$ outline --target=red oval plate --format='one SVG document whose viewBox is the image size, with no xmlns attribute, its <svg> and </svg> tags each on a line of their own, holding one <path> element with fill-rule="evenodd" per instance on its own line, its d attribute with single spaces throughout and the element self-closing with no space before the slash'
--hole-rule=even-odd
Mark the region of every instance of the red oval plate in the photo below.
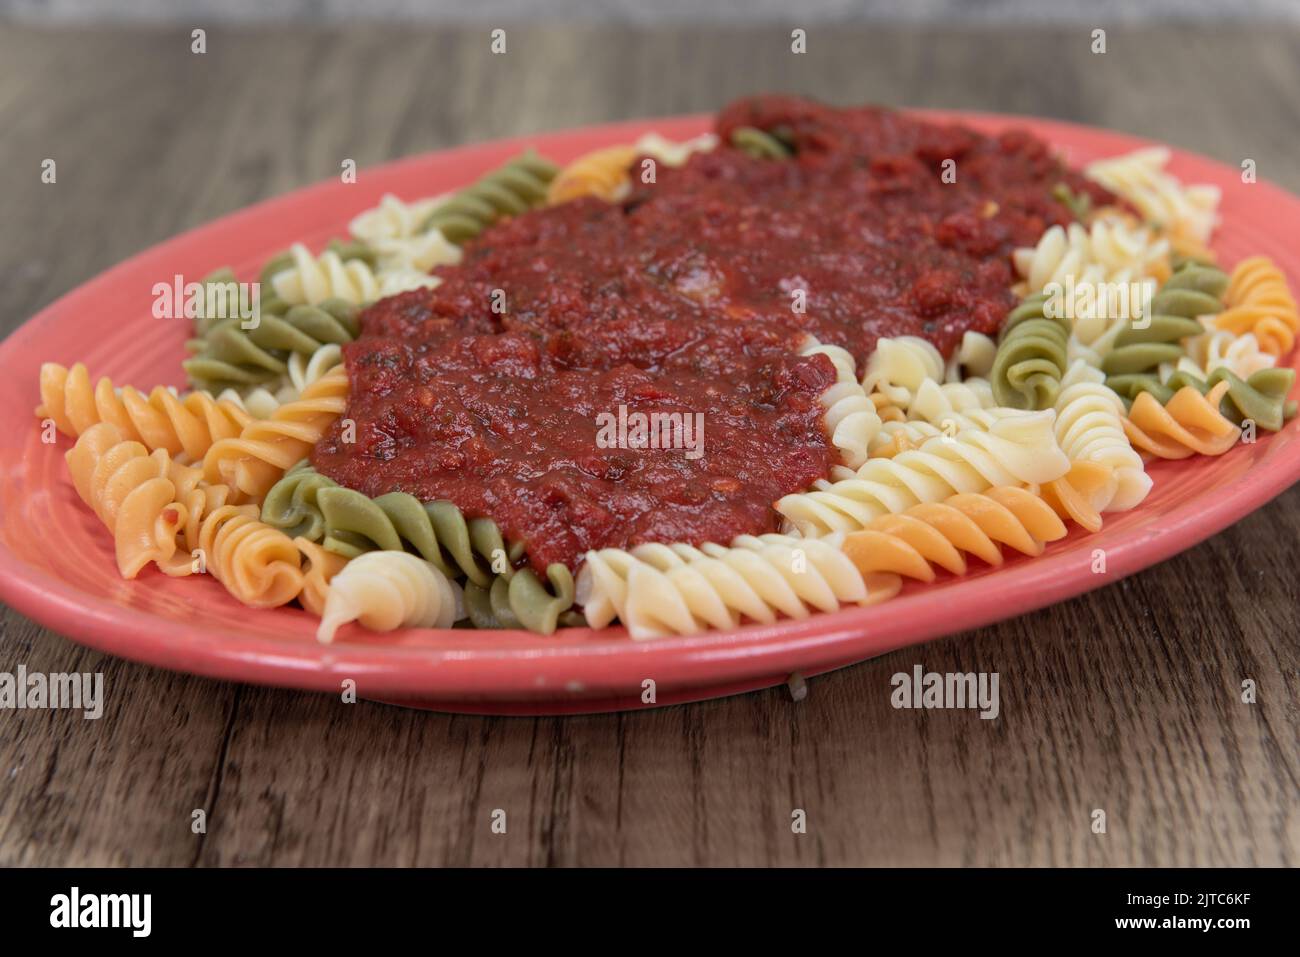
<svg viewBox="0 0 1300 957">
<path fill-rule="evenodd" d="M 326 182 L 254 206 L 150 249 L 67 294 L 23 326 L 0 347 L 0 598 L 42 623 L 94 648 L 157 666 L 221 678 L 334 692 L 349 678 L 362 696 L 422 707 L 481 713 L 562 713 L 642 707 L 644 682 L 654 680 L 657 705 L 695 700 L 771 686 L 794 672 L 813 675 L 928 639 L 1010 617 L 1106 584 L 1189 547 L 1262 505 L 1300 478 L 1300 420 L 1252 445 L 1242 445 L 1220 457 L 1153 464 L 1154 491 L 1139 510 L 1108 517 L 1105 529 L 1091 537 L 1077 530 L 1035 560 L 1021 559 L 928 586 L 909 586 L 899 598 L 880 606 L 693 637 L 634 642 L 620 629 L 571 629 L 547 638 L 523 632 L 407 631 L 376 635 L 352 626 L 329 647 L 314 641 L 315 620 L 297 608 L 255 612 L 238 605 L 211 579 L 171 579 L 152 569 L 130 583 L 117 577 L 110 538 L 69 485 L 62 454 L 70 444 L 44 445 L 34 415 L 39 363 L 85 361 L 92 373 L 141 387 L 184 383 L 180 367 L 188 321 L 151 319 L 152 285 L 178 274 L 194 280 L 219 265 L 232 264 L 241 278 L 253 277 L 267 256 L 299 239 L 314 248 L 343 233 L 350 218 L 389 192 L 410 199 L 460 187 L 529 144 L 559 161 L 654 130 L 676 139 L 707 130 L 707 116 L 619 124 L 479 145 L 394 162 L 360 174 L 357 183 Z M 1192 154 L 1175 151 L 1171 170 L 1188 182 L 1210 182 L 1223 188 L 1222 223 L 1214 246 L 1226 264 L 1253 253 L 1269 254 L 1293 279 L 1300 273 L 1300 200 L 1266 183 L 1243 184 L 1237 171 Z M 1027 127 L 1062 150 L 1074 165 L 1148 144 L 1134 137 L 1062 123 L 993 115 L 933 113 L 990 132 L 1013 125 Z M 1105 551 L 1105 573 L 1093 572 L 1097 549 Z"/>
</svg>

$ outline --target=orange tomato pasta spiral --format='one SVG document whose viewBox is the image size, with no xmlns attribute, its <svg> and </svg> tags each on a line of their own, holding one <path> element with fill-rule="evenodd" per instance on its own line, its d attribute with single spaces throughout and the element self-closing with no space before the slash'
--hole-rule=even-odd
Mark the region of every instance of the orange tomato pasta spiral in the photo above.
<svg viewBox="0 0 1300 957">
<path fill-rule="evenodd" d="M 1047 542 L 1065 537 L 1066 529 L 1058 515 L 1041 497 L 1023 488 L 1008 486 L 993 488 L 984 493 L 960 493 L 938 503 L 920 504 L 897 514 L 881 516 L 862 530 L 845 535 L 841 548 L 864 576 L 895 574 L 930 583 L 936 578 L 934 565 L 960 576 L 967 571 L 966 552 L 994 566 L 1003 563 L 1002 545 L 1031 556 L 1040 555 Z"/>
<path fill-rule="evenodd" d="M 1258 256 L 1242 260 L 1233 270 L 1225 297 L 1226 309 L 1215 316 L 1214 325 L 1238 335 L 1253 333 L 1263 351 L 1275 356 L 1282 356 L 1290 351 L 1295 342 L 1297 328 L 1300 324 L 1296 301 L 1282 272 L 1270 258 Z"/>
<path fill-rule="evenodd" d="M 51 418 L 60 432 L 75 438 L 97 423 L 113 423 L 125 439 L 140 442 L 150 450 L 163 449 L 173 455 L 184 453 L 193 460 L 201 459 L 215 441 L 239 435 L 252 418 L 239 404 L 214 398 L 206 392 L 192 392 L 180 397 L 162 385 L 154 388 L 148 396 L 129 386 L 117 391 L 108 377 L 102 377 L 93 385 L 85 365 L 78 363 L 69 369 L 54 363 L 44 363 L 40 372 L 41 405 L 36 409 L 36 415 Z"/>
<path fill-rule="evenodd" d="M 195 550 L 201 548 L 207 570 L 244 604 L 267 607 L 284 604 L 300 595 L 304 582 L 299 549 L 286 535 L 259 520 L 258 507 L 229 505 L 230 489 L 204 482 L 199 468 L 174 461 L 164 449 L 148 452 L 140 443 L 126 439 L 112 423 L 98 423 L 86 431 L 66 457 L 78 495 L 92 507 L 114 537 L 119 569 L 124 578 L 133 578 L 152 561 L 165 573 L 177 577 L 195 573 Z"/>
<path fill-rule="evenodd" d="M 303 537 L 297 537 L 293 541 L 306 560 L 302 590 L 298 596 L 300 602 L 305 609 L 318 617 L 323 615 L 331 580 L 347 563 L 347 559 L 322 547 L 321 545 Z"/>
<path fill-rule="evenodd" d="M 250 421 L 237 437 L 217 441 L 208 451 L 203 462 L 203 476 L 211 484 L 227 484 L 244 500 L 259 502 L 286 470 L 306 456 L 328 428 L 346 409 L 349 389 L 345 366 L 337 366 L 305 389 L 298 400 L 281 405 L 269 419 Z"/>
<path fill-rule="evenodd" d="M 585 154 L 561 169 L 549 185 L 547 195 L 547 205 L 554 205 L 591 194 L 610 203 L 622 198 L 628 187 L 628 171 L 636 156 L 636 149 L 630 145 L 616 145 Z"/>
<path fill-rule="evenodd" d="M 188 554 L 177 559 L 177 535 L 184 523 L 184 510 L 175 505 L 175 486 L 169 477 L 170 458 L 165 450 L 150 452 L 139 442 L 124 438 L 116 426 L 110 423 L 97 423 L 84 432 L 66 458 L 77 493 L 93 510 L 114 537 L 117 564 L 122 578 L 133 579 L 153 561 L 170 574 L 186 572 L 176 570 L 182 567 L 188 569 L 190 562 Z"/>
<path fill-rule="evenodd" d="M 188 547 L 202 549 L 208 571 L 241 603 L 256 607 L 273 607 L 285 604 L 300 596 L 304 582 L 300 553 L 293 541 L 281 531 L 261 522 L 257 505 L 222 505 L 204 516 L 199 526 L 197 539 L 187 540 Z"/>
<path fill-rule="evenodd" d="M 1230 383 L 1225 380 L 1218 383 L 1204 396 L 1191 386 L 1182 387 L 1163 407 L 1148 391 L 1139 394 L 1123 423 L 1125 432 L 1134 448 L 1161 458 L 1180 459 L 1196 454 L 1219 455 L 1229 450 L 1239 438 L 1241 430 L 1219 411 L 1220 402 Z"/>
</svg>

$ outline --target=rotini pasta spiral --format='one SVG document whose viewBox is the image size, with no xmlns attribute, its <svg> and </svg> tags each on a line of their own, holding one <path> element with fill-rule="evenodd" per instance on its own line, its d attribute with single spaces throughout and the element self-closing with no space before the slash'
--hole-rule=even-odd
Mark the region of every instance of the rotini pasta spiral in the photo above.
<svg viewBox="0 0 1300 957">
<path fill-rule="evenodd" d="M 353 218 L 348 227 L 349 233 L 358 240 L 374 248 L 381 242 L 388 240 L 408 240 L 421 232 L 420 227 L 443 197 L 427 197 L 408 203 L 391 194 L 384 194 L 378 205 L 364 211 Z"/>
<path fill-rule="evenodd" d="M 516 567 L 524 555 L 522 545 L 507 546 L 496 524 L 487 518 L 467 519 L 451 501 L 422 502 L 406 493 L 394 492 L 371 499 L 357 491 L 339 487 L 333 480 L 314 471 L 306 460 L 289 469 L 267 494 L 262 506 L 262 520 L 290 534 L 322 543 L 330 551 L 350 558 L 372 550 L 414 551 L 448 577 L 466 579 L 465 600 L 471 623 L 480 628 L 525 628 L 545 635 L 554 631 L 574 602 L 572 573 L 561 563 L 553 563 L 546 570 L 550 591 L 530 569 Z"/>
<path fill-rule="evenodd" d="M 861 386 L 868 394 L 877 391 L 886 396 L 890 403 L 904 411 L 908 408 L 917 389 L 927 380 L 941 381 L 944 376 L 944 361 L 938 350 L 927 340 L 912 335 L 879 339 L 867 362 Z"/>
<path fill-rule="evenodd" d="M 370 262 L 361 257 L 346 259 L 334 249 L 327 249 L 317 258 L 303 244 L 295 243 L 289 251 L 289 261 L 269 274 L 270 286 L 281 300 L 291 305 L 303 303 L 317 305 L 329 300 L 341 300 L 356 306 L 379 298 L 380 282 Z"/>
<path fill-rule="evenodd" d="M 300 536 L 292 540 L 304 558 L 302 590 L 297 598 L 306 610 L 319 617 L 323 614 L 330 582 L 347 563 L 348 559 L 327 550 L 315 542 Z"/>
<path fill-rule="evenodd" d="M 1066 228 L 1054 224 L 1043 235 L 1035 247 L 1017 249 L 1013 254 L 1013 262 L 1029 293 L 1041 292 L 1051 283 L 1123 282 L 1150 276 L 1166 277 L 1169 267 L 1169 245 L 1167 240 L 1156 238 L 1145 228 L 1132 228 L 1120 220 L 1097 218 L 1087 227 L 1074 222 Z"/>
<path fill-rule="evenodd" d="M 482 231 L 502 217 L 517 215 L 539 205 L 546 199 L 548 186 L 558 171 L 556 166 L 530 149 L 481 178 L 477 182 L 440 203 L 432 210 L 421 226 L 422 233 L 435 229 L 453 243 L 460 244 L 479 235 Z"/>
<path fill-rule="evenodd" d="M 317 305 L 294 305 L 282 316 L 263 314 L 255 328 L 244 329 L 237 319 L 219 321 L 203 338 L 191 342 L 196 354 L 181 364 L 195 387 L 213 388 L 262 384 L 283 377 L 288 371 L 287 359 L 294 356 L 312 357 L 326 345 L 336 345 L 353 341 L 360 332 L 357 307 L 343 300 L 328 299 Z"/>
<path fill-rule="evenodd" d="M 155 387 L 147 397 L 130 386 L 117 391 L 109 378 L 103 376 L 93 386 L 86 367 L 79 362 L 70 369 L 54 363 L 44 363 L 40 371 L 40 390 L 42 402 L 35 414 L 53 419 L 56 429 L 74 438 L 99 422 L 111 422 L 126 438 L 143 443 L 150 450 L 161 448 L 174 455 L 183 453 L 192 459 L 201 459 L 215 442 L 237 436 L 253 419 L 236 403 L 217 400 L 205 392 L 191 392 L 181 397 L 163 386 Z"/>
<path fill-rule="evenodd" d="M 306 389 L 298 400 L 282 405 L 269 419 L 249 421 L 237 437 L 223 439 L 213 444 L 202 460 L 204 475 L 208 482 L 226 484 L 244 497 L 259 502 L 286 470 L 302 459 L 346 408 L 348 396 L 348 380 L 344 366 L 337 366 Z"/>
<path fill-rule="evenodd" d="M 1111 345 L 1102 358 L 1101 369 L 1109 376 L 1141 373 L 1156 368 L 1162 363 L 1175 363 L 1185 353 L 1180 341 L 1201 334 L 1204 330 L 1197 317 L 1218 313 L 1224 307 L 1219 297 L 1227 286 L 1228 276 L 1215 267 L 1188 263 L 1172 275 L 1150 302 L 1148 321 L 1144 328 L 1138 328 L 1131 322 L 1122 322 L 1111 339 Z"/>
<path fill-rule="evenodd" d="M 1165 169 L 1170 159 L 1171 152 L 1165 147 L 1149 147 L 1119 156 L 1097 161 L 1085 167 L 1085 175 L 1131 203 L 1148 222 L 1164 230 L 1173 238 L 1183 238 L 1200 245 L 1208 242 L 1217 222 L 1217 209 L 1221 192 L 1216 186 L 1200 185 L 1184 186 Z"/>
<path fill-rule="evenodd" d="M 581 616 L 571 610 L 575 600 L 575 584 L 572 574 L 564 564 L 554 563 L 547 568 L 547 580 L 551 590 L 528 568 L 513 569 L 510 574 L 498 575 L 487 589 L 468 581 L 464 584 L 467 615 L 475 627 L 482 629 L 505 629 L 524 628 L 537 634 L 552 634 L 559 625 L 580 625 L 583 621 Z"/>
<path fill-rule="evenodd" d="M 1150 393 L 1158 404 L 1166 405 L 1180 389 L 1191 387 L 1203 396 L 1221 382 L 1227 384 L 1227 391 L 1222 396 L 1219 409 L 1230 421 L 1241 424 L 1248 420 L 1264 430 L 1277 431 L 1296 411 L 1296 404 L 1287 399 L 1295 378 L 1295 370 L 1288 368 L 1270 368 L 1260 370 L 1244 380 L 1224 366 L 1219 366 L 1205 380 L 1180 370 L 1175 371 L 1162 381 L 1152 374 L 1111 377 L 1107 383 L 1118 383 L 1123 390 L 1122 394 L 1135 401 L 1142 394 Z"/>
<path fill-rule="evenodd" d="M 708 542 L 702 546 L 649 544 L 626 550 L 608 549 L 588 552 L 576 588 L 590 627 L 601 628 L 618 618 L 634 639 L 691 634 L 711 628 L 733 628 L 743 620 L 769 624 L 779 617 L 807 618 L 813 609 L 831 612 L 846 603 L 869 603 L 885 596 L 870 596 L 860 575 L 834 543 L 804 540 L 783 535 L 741 536 L 729 548 Z"/>
<path fill-rule="evenodd" d="M 1174 372 L 1180 372 L 1204 380 L 1214 371 L 1222 366 L 1244 380 L 1256 372 L 1276 365 L 1277 357 L 1261 349 L 1253 332 L 1238 336 L 1223 329 L 1214 329 L 1184 341 L 1186 354 L 1174 363 L 1162 363 L 1157 372 L 1162 381 L 1167 381 Z"/>
<path fill-rule="evenodd" d="M 1261 256 L 1244 259 L 1234 269 L 1225 295 L 1226 307 L 1215 319 L 1215 326 L 1239 336 L 1252 333 L 1262 350 L 1274 356 L 1286 355 L 1294 346 L 1297 328 L 1300 324 L 1296 301 L 1290 290 L 1285 276 L 1271 259 Z"/>
<path fill-rule="evenodd" d="M 330 580 L 317 635 L 322 644 L 332 642 L 339 627 L 351 621 L 357 621 L 370 630 L 387 631 L 402 627 L 448 628 L 465 614 L 461 589 L 431 564 L 404 552 L 380 551 L 362 555 L 348 563 Z"/>
<path fill-rule="evenodd" d="M 1128 510 L 1139 504 L 1150 491 L 1153 482 L 1146 474 L 1141 458 L 1133 449 L 1125 435 L 1122 420 L 1126 410 L 1120 397 L 1104 383 L 1104 374 L 1077 360 L 1063 377 L 1055 408 L 1057 415 L 1055 430 L 1058 443 L 1072 464 L 1089 463 L 1103 467 L 1110 472 L 1111 480 L 1099 488 L 1089 481 L 1090 498 L 1087 512 L 1066 506 L 1074 519 L 1093 532 L 1100 527 L 1099 512 Z M 1060 487 L 1054 490 L 1062 503 L 1082 501 L 1080 488 L 1075 484 L 1073 496 Z M 1070 484 L 1071 474 L 1055 481 L 1060 484 Z"/>
<path fill-rule="evenodd" d="M 733 147 L 741 150 L 758 159 L 786 160 L 793 156 L 793 149 L 778 131 L 768 131 L 753 127 L 738 127 L 731 133 L 730 142 Z"/>
<path fill-rule="evenodd" d="M 1047 294 L 1038 293 L 1025 299 L 1008 316 L 1004 325 L 990 375 L 993 396 L 1000 406 L 1025 410 L 1050 408 L 1055 401 L 1067 363 L 1067 345 L 1071 331 L 1070 322 L 1046 307 L 1049 301 Z"/>
<path fill-rule="evenodd" d="M 98 423 L 87 429 L 65 457 L 78 495 L 93 510 L 113 536 L 118 568 L 122 578 L 133 579 L 151 562 L 170 568 L 175 566 L 177 535 L 184 523 L 184 515 L 174 504 L 177 489 L 168 477 L 170 458 L 164 449 L 151 453 L 139 442 L 125 439 L 118 428 L 110 423 Z M 189 556 L 183 555 L 183 566 L 189 566 Z"/>
<path fill-rule="evenodd" d="M 617 202 L 626 195 L 630 186 L 628 171 L 637 154 L 632 145 L 616 145 L 595 150 L 581 156 L 562 168 L 550 182 L 545 199 L 550 206 L 584 196 L 593 196 L 608 202 Z"/>
<path fill-rule="evenodd" d="M 840 452 L 842 462 L 847 467 L 856 468 L 868 459 L 868 446 L 881 429 L 881 421 L 876 408 L 857 379 L 854 359 L 848 351 L 840 347 L 821 343 L 810 337 L 799 354 L 803 356 L 824 355 L 834 364 L 838 381 L 821 395 L 821 401 L 826 410 L 824 422 L 832 443 Z"/>
<path fill-rule="evenodd" d="M 995 340 L 984 334 L 968 330 L 963 335 L 958 346 L 949 357 L 945 371 L 945 380 L 950 383 L 960 382 L 970 378 L 986 379 L 991 372 L 997 349 Z"/>
<path fill-rule="evenodd" d="M 994 566 L 1003 564 L 1002 545 L 1032 557 L 1042 553 L 1046 543 L 1064 538 L 1067 529 L 1052 508 L 1039 496 L 1023 488 L 1007 486 L 992 488 L 981 494 L 961 493 L 938 503 L 920 504 L 895 515 L 885 515 L 872 521 L 866 529 L 845 535 L 841 549 L 865 578 L 883 573 L 900 575 L 926 582 L 935 580 L 935 565 L 955 575 L 965 575 L 967 567 L 966 553 Z"/>
<path fill-rule="evenodd" d="M 1149 391 L 1137 395 L 1124 423 L 1125 432 L 1134 447 L 1158 457 L 1168 459 L 1182 459 L 1194 454 L 1218 455 L 1228 451 L 1240 437 L 1240 429 L 1220 413 L 1219 404 L 1228 387 L 1228 382 L 1220 382 L 1204 395 L 1191 386 L 1182 387 L 1166 404 L 1161 405 Z"/>
<path fill-rule="evenodd" d="M 290 539 L 258 520 L 256 506 L 229 506 L 229 488 L 204 482 L 197 468 L 177 463 L 162 448 L 149 455 L 141 444 L 127 439 L 111 423 L 101 423 L 86 431 L 66 457 L 78 494 L 92 507 L 113 535 L 121 574 L 131 579 L 151 561 L 168 575 L 183 576 L 195 572 L 193 555 L 202 555 L 202 566 L 243 604 L 267 608 L 284 604 L 299 596 L 303 583 L 300 552 Z"/>
<path fill-rule="evenodd" d="M 908 410 L 908 419 L 925 421 L 942 428 L 948 420 L 960 427 L 964 427 L 961 416 L 965 413 L 981 409 L 990 409 L 996 406 L 991 386 L 985 379 L 974 378 L 959 382 L 939 383 L 927 379 L 917 390 Z"/>
<path fill-rule="evenodd" d="M 917 448 L 910 448 L 890 458 L 870 458 L 853 477 L 832 483 L 818 482 L 814 491 L 785 496 L 774 505 L 790 527 L 809 539 L 834 533 L 858 530 L 883 514 L 900 512 L 916 504 L 939 501 L 957 492 L 981 492 L 991 487 L 1021 483 L 1044 484 L 1065 475 L 1070 463 L 1057 444 L 1053 431 L 1055 413 L 1050 410 L 1034 413 L 1008 409 L 972 411 L 970 416 L 989 418 L 986 428 L 967 428 L 949 436 L 923 423 L 907 423 L 921 435 L 929 434 Z"/>
</svg>

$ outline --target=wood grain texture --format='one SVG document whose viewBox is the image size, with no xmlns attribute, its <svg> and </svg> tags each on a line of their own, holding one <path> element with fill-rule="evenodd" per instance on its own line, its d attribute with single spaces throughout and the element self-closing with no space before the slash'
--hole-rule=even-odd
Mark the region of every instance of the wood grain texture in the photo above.
<svg viewBox="0 0 1300 957">
<path fill-rule="evenodd" d="M 0 712 L 0 864 L 372 864 L 1211 865 L 1300 863 L 1297 568 L 1300 564 L 1300 487 L 1265 508 L 1199 547 L 1121 583 L 1014 621 L 892 654 L 812 681 L 808 698 L 796 705 L 783 690 L 633 714 L 532 720 L 448 716 L 169 674 L 87 651 L 3 609 L 0 671 L 104 671 L 108 705 L 102 721 L 60 712 Z M 50 32 L 8 26 L 0 34 L 0 289 L 0 331 L 9 331 L 52 299 L 133 252 L 248 203 L 336 173 L 343 157 L 361 164 L 484 138 L 625 118 L 714 109 L 734 96 L 761 90 L 793 90 L 830 99 L 1022 112 L 1136 131 L 1234 163 L 1251 156 L 1264 176 L 1300 191 L 1292 133 L 1299 127 L 1300 33 L 1293 29 L 1109 29 L 1105 56 L 1088 53 L 1088 30 L 884 28 L 813 28 L 806 56 L 788 53 L 788 29 L 509 28 L 507 56 L 490 55 L 485 28 L 210 31 L 206 56 L 190 54 L 188 30 Z M 931 671 L 997 671 L 1001 677 L 1001 717 L 983 722 L 969 712 L 899 712 L 889 706 L 890 676 L 920 663 Z M 38 183 L 43 158 L 58 160 L 57 186 Z M 1258 682 L 1258 704 L 1240 702 L 1242 679 Z M 1106 835 L 1089 830 L 1094 808 L 1108 812 Z M 790 832 L 793 809 L 807 811 L 807 834 Z M 207 834 L 191 833 L 191 813 L 207 810 Z M 507 833 L 491 832 L 493 810 L 506 811 Z"/>
</svg>

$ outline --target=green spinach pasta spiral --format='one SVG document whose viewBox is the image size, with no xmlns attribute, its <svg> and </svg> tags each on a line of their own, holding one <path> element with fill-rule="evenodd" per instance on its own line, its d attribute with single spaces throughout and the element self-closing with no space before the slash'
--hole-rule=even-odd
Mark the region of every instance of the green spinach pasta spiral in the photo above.
<svg viewBox="0 0 1300 957">
<path fill-rule="evenodd" d="M 1107 382 L 1128 405 L 1142 392 L 1149 392 L 1162 405 L 1166 404 L 1180 388 L 1190 386 L 1204 395 L 1222 380 L 1230 384 L 1220 404 L 1220 413 L 1238 425 L 1250 419 L 1261 429 L 1276 431 L 1296 413 L 1296 403 L 1286 399 L 1295 381 L 1295 370 L 1290 368 L 1271 368 L 1259 370 L 1243 380 L 1227 367 L 1217 367 L 1205 381 L 1184 371 L 1176 371 L 1162 382 L 1155 373 L 1126 374 L 1109 378 Z"/>
<path fill-rule="evenodd" d="M 458 507 L 446 500 L 423 503 L 407 493 L 393 492 L 372 499 L 359 492 L 342 487 L 314 470 L 306 460 L 295 465 L 267 494 L 262 507 L 262 521 L 289 534 L 321 542 L 326 549 L 349 558 L 374 550 L 414 552 L 451 578 L 465 579 L 467 609 L 476 628 L 524 628 L 548 635 L 570 618 L 566 615 L 574 600 L 573 577 L 567 566 L 555 562 L 546 569 L 550 592 L 530 569 L 516 567 L 523 557 L 522 543 L 507 546 L 495 522 L 486 518 L 466 519 Z"/>
<path fill-rule="evenodd" d="M 224 319 L 217 323 L 201 338 L 190 342 L 196 353 L 182 364 L 192 384 L 198 387 L 214 389 L 230 385 L 252 385 L 271 381 L 285 374 L 287 356 L 296 353 L 310 357 L 324 345 L 350 343 L 360 332 L 359 307 L 338 299 L 328 299 L 317 305 L 300 304 L 289 307 L 282 316 L 263 311 L 256 328 L 244 329 L 239 319 Z"/>
<path fill-rule="evenodd" d="M 789 134 L 781 135 L 783 131 L 778 130 L 771 132 L 755 127 L 744 126 L 734 129 L 729 140 L 732 146 L 745 152 L 754 158 L 783 160 L 791 158 L 794 151 L 787 141 Z"/>
<path fill-rule="evenodd" d="M 435 207 L 419 228 L 422 233 L 436 227 L 449 242 L 459 244 L 475 237 L 501 217 L 517 215 L 542 204 L 545 199 L 548 185 L 560 168 L 530 149 L 498 168 Z"/>
<path fill-rule="evenodd" d="M 1068 364 L 1067 349 L 1071 327 L 1069 321 L 1062 317 L 1048 317 L 1045 308 L 1049 298 L 1046 293 L 1039 293 L 1026 298 L 1008 314 L 1001 333 L 990 376 L 994 396 L 998 405 L 1023 410 L 1042 410 L 1053 406 Z"/>
<path fill-rule="evenodd" d="M 1110 377 L 1142 373 L 1153 369 L 1165 362 L 1175 362 L 1186 353 L 1180 341 L 1205 332 L 1204 328 L 1197 320 L 1198 316 L 1219 313 L 1224 307 L 1220 298 L 1227 288 L 1229 276 L 1215 267 L 1187 260 L 1171 277 L 1152 299 L 1149 308 L 1149 322 L 1145 328 L 1136 328 L 1129 324 L 1115 337 L 1113 347 L 1103 358 L 1101 369 Z"/>
</svg>

